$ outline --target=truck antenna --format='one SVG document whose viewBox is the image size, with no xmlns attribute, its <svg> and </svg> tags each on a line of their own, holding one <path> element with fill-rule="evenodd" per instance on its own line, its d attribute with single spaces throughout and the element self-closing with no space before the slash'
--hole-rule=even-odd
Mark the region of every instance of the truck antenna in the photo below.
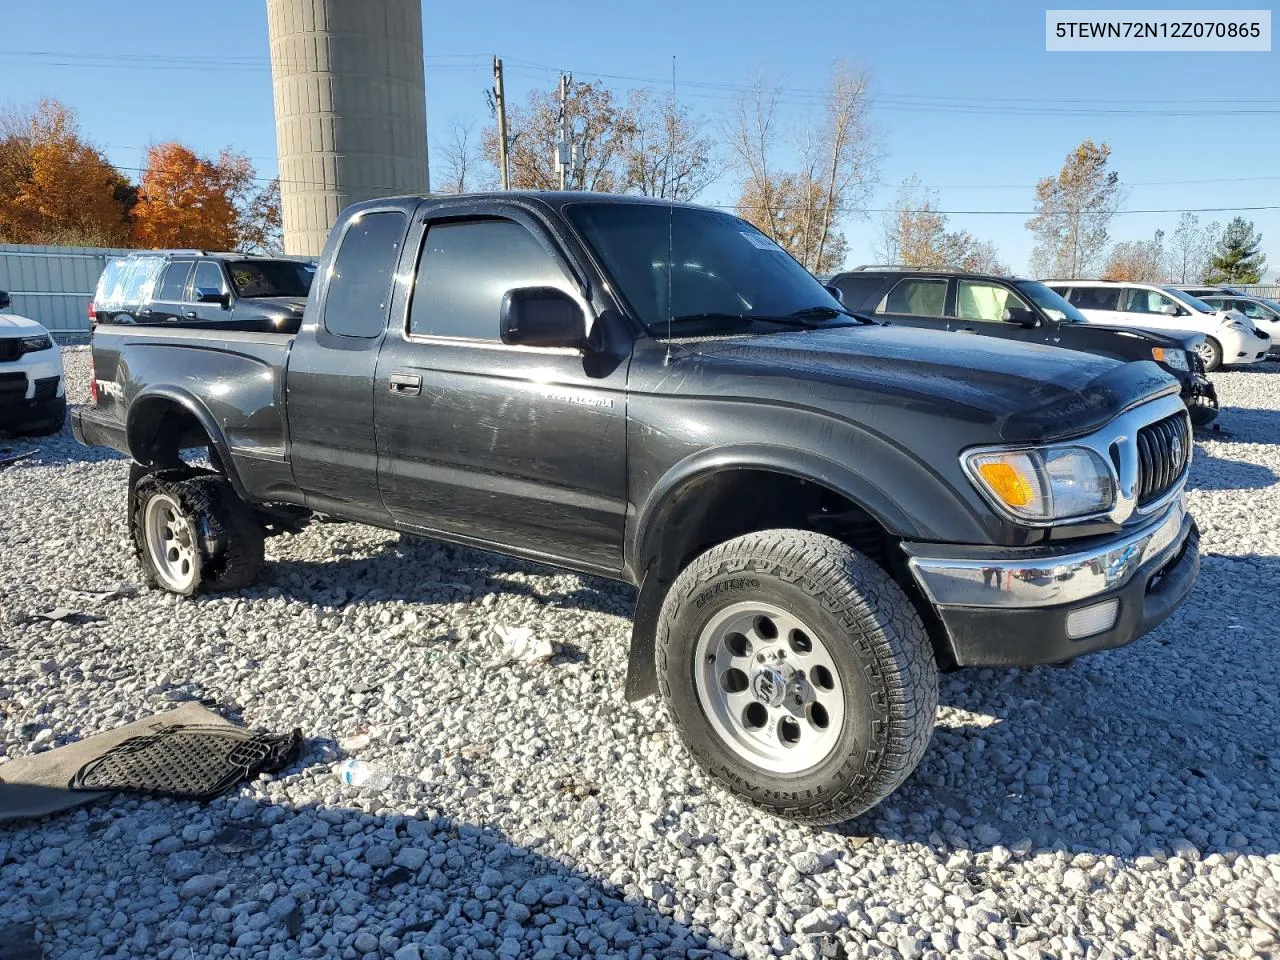
<svg viewBox="0 0 1280 960">
<path fill-rule="evenodd" d="M 674 124 L 669 124 L 669 150 L 666 162 L 667 168 L 663 175 L 664 189 L 668 191 L 668 238 L 669 242 L 667 275 L 668 279 L 668 297 L 666 302 L 668 317 L 668 332 L 667 349 L 664 365 L 670 365 L 672 361 L 673 299 L 674 249 L 673 233 L 674 198 L 670 181 L 670 169 L 674 159 L 675 139 Z M 676 57 L 672 55 L 672 112 L 676 110 Z"/>
</svg>

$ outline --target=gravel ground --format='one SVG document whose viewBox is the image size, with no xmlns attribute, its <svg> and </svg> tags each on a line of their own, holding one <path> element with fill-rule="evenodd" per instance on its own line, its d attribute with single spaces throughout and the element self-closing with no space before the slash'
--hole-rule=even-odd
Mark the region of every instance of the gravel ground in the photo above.
<svg viewBox="0 0 1280 960">
<path fill-rule="evenodd" d="M 1124 957 L 1274 956 L 1280 936 L 1280 653 L 1270 611 L 1280 570 L 1280 364 L 1218 374 L 1223 434 L 1197 444 L 1191 496 L 1207 556 L 1193 597 L 1168 624 L 1134 646 L 1055 669 L 966 671 L 943 677 L 938 729 L 919 771 L 878 810 L 835 831 L 791 827 L 730 800 L 691 767 L 656 699 L 629 706 L 621 698 L 632 591 L 617 585 L 351 525 L 325 525 L 267 542 L 271 562 L 257 588 L 184 603 L 154 590 L 104 603 L 75 592 L 139 578 L 124 524 L 126 461 L 61 436 L 37 443 L 0 441 L 8 449 L 40 452 L 0 473 L 0 763 L 119 725 L 191 698 L 212 698 L 243 722 L 278 732 L 301 726 L 309 747 L 294 767 L 209 804 L 120 799 L 30 825 L 0 827 L 0 938 L 10 945 L 35 932 L 47 957 L 392 956 L 399 958 L 574 956 Z M 529 627 L 560 645 L 551 662 L 491 668 L 482 635 L 494 623 Z M 349 754 L 401 776 L 383 791 L 341 785 L 334 769 Z M 62 605 L 102 616 L 94 623 L 23 623 L 25 616 Z M 85 400 L 87 352 L 66 350 L 73 402 Z"/>
</svg>

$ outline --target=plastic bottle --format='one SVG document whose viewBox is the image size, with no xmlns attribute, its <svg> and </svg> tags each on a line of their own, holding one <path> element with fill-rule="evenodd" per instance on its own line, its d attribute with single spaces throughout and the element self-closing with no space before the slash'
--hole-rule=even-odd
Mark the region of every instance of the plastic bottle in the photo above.
<svg viewBox="0 0 1280 960">
<path fill-rule="evenodd" d="M 387 788 L 391 783 L 393 778 L 391 774 L 375 767 L 363 760 L 353 758 L 347 760 L 339 767 L 338 774 L 340 780 L 346 785 L 358 788 L 368 788 L 379 790 Z"/>
</svg>

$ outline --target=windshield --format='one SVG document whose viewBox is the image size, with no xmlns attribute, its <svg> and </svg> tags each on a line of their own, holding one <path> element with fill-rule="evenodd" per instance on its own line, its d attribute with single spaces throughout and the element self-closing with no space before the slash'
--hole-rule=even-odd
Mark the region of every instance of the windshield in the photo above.
<svg viewBox="0 0 1280 960">
<path fill-rule="evenodd" d="M 1041 283 L 1033 281 L 1016 281 L 1015 286 L 1049 317 L 1060 322 L 1087 323 L 1086 319 L 1074 306 L 1053 290 Z"/>
<path fill-rule="evenodd" d="M 300 261 L 280 260 L 249 260 L 231 262 L 227 265 L 237 296 L 243 298 L 270 297 L 307 297 L 315 269 L 314 265 Z"/>
<path fill-rule="evenodd" d="M 581 203 L 566 208 L 565 213 L 599 257 L 613 285 L 652 334 L 665 334 L 670 319 L 673 332 L 689 335 L 692 328 L 725 321 L 747 324 L 754 320 L 794 316 L 810 310 L 813 320 L 849 320 L 839 302 L 804 268 L 756 228 L 736 217 L 704 209 L 651 204 Z"/>
<path fill-rule="evenodd" d="M 1167 293 L 1198 312 L 1212 314 L 1218 309 L 1187 293 L 1172 287 L 1166 286 L 1161 288 Z"/>
</svg>

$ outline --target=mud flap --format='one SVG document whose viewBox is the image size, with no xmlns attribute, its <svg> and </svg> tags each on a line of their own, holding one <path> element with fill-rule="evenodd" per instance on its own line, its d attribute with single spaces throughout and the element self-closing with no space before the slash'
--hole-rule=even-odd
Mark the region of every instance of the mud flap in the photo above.
<svg viewBox="0 0 1280 960">
<path fill-rule="evenodd" d="M 646 572 L 638 592 L 629 653 L 628 669 L 624 689 L 625 699 L 631 703 L 658 693 L 655 653 L 656 630 L 663 601 L 669 584 L 661 582 L 653 566 Z"/>
</svg>

